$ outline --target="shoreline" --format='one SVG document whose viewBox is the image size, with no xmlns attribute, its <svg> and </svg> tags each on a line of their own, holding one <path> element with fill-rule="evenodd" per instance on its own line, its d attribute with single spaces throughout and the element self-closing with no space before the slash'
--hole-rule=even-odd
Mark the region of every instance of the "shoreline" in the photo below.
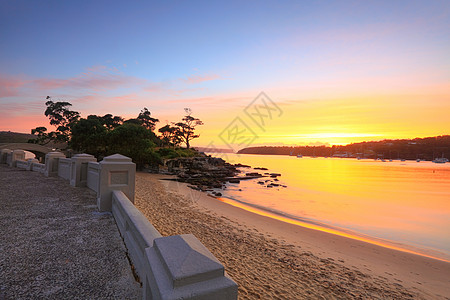
<svg viewBox="0 0 450 300">
<path fill-rule="evenodd" d="M 242 209 L 218 200 L 204 193 L 190 189 L 183 183 L 159 180 L 167 176 L 139 173 L 137 179 L 137 206 L 162 233 L 171 235 L 184 233 L 188 230 L 195 234 L 225 266 L 226 270 L 239 285 L 239 296 L 244 299 L 253 299 L 266 296 L 285 298 L 299 297 L 304 298 L 324 296 L 325 297 L 354 298 L 358 296 L 365 298 L 393 298 L 402 299 L 423 298 L 450 299 L 450 263 L 418 255 L 391 249 L 333 234 L 288 223 Z M 147 203 L 149 198 L 161 198 L 165 207 L 156 212 Z M 160 211 L 170 209 L 162 218 L 173 218 L 174 224 L 159 220 Z M 180 217 L 176 215 L 177 205 L 184 207 Z M 258 278 L 263 271 L 267 272 L 267 281 Z M 268 281 L 278 277 L 283 278 L 273 283 Z M 245 248 L 251 243 L 256 250 Z M 271 294 L 278 289 L 282 294 Z M 233 235 L 231 241 L 228 235 Z"/>
<path fill-rule="evenodd" d="M 207 194 L 214 199 L 259 215 L 264 216 L 287 223 L 299 226 L 340 236 L 356 240 L 365 242 L 386 248 L 413 254 L 445 262 L 450 264 L 450 256 L 436 249 L 428 249 L 416 247 L 412 245 L 403 244 L 398 242 L 386 240 L 379 238 L 373 237 L 349 230 L 322 223 L 318 221 L 297 218 L 291 215 L 261 207 L 227 197 L 217 197 Z"/>
</svg>

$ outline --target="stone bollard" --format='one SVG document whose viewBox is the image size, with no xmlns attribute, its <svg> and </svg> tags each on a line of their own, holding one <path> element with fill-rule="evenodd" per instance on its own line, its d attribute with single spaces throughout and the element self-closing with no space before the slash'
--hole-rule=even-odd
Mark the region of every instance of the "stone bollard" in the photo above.
<svg viewBox="0 0 450 300">
<path fill-rule="evenodd" d="M 145 249 L 147 273 L 144 280 L 144 299 L 209 299 L 226 300 L 237 299 L 238 287 L 236 283 L 225 273 L 224 267 L 213 255 L 196 237 L 191 234 L 184 234 L 175 236 L 163 237 L 154 239 L 153 247 L 149 247 Z"/>
<path fill-rule="evenodd" d="M 8 159 L 8 154 L 12 152 L 12 150 L 8 149 L 2 149 L 0 153 L 0 163 L 3 164 L 7 164 L 8 162 L 7 157 Z"/>
<path fill-rule="evenodd" d="M 60 152 L 50 152 L 45 155 L 45 170 L 44 172 L 45 176 L 49 177 L 58 176 L 58 163 L 60 158 L 65 158 L 64 154 Z"/>
<path fill-rule="evenodd" d="M 86 154 L 78 154 L 74 155 L 71 159 L 70 170 L 70 185 L 77 187 L 86 187 L 87 183 L 87 170 L 88 162 L 97 162 L 96 158 L 92 155 Z"/>
<path fill-rule="evenodd" d="M 27 160 L 27 166 L 26 170 L 29 171 L 33 170 L 32 169 L 33 163 L 39 163 L 39 160 L 35 158 L 30 158 L 28 159 Z"/>
<path fill-rule="evenodd" d="M 119 154 L 114 154 L 103 159 L 99 164 L 100 169 L 99 182 L 99 189 L 97 195 L 97 204 L 99 211 L 111 211 L 112 199 L 112 190 L 120 190 L 125 194 L 132 203 L 134 203 L 135 185 L 135 181 L 136 165 L 130 160 L 132 159 Z"/>
<path fill-rule="evenodd" d="M 16 167 L 16 161 L 19 160 L 25 160 L 25 152 L 22 150 L 13 150 L 11 154 L 11 159 L 9 159 L 9 154 L 8 157 L 8 163 L 10 167 Z"/>
</svg>

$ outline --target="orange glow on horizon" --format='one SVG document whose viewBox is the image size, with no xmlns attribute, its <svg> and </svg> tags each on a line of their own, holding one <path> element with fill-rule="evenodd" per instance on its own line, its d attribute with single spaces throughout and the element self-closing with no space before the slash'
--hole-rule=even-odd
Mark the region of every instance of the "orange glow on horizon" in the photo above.
<svg viewBox="0 0 450 300">
<path fill-rule="evenodd" d="M 252 145 L 245 145 L 240 148 L 263 145 L 318 145 L 322 144 L 331 145 L 342 145 L 367 141 L 377 141 L 387 139 L 409 139 L 429 137 L 449 134 L 450 120 L 447 115 L 447 111 L 450 111 L 450 101 L 440 93 L 433 95 L 431 92 L 429 96 L 416 95 L 374 96 L 362 96 L 358 98 L 286 101 L 281 100 L 277 103 L 283 112 L 282 116 L 278 118 L 266 119 L 264 128 L 260 128 L 241 111 L 245 107 L 243 102 L 234 106 L 235 110 L 230 108 L 216 112 L 209 110 L 205 112 L 199 110 L 198 115 L 204 121 L 205 126 L 199 129 L 201 133 L 200 138 L 192 143 L 198 146 L 207 146 L 212 140 L 216 146 L 223 146 L 224 142 L 218 138 L 220 134 L 237 115 L 255 132 L 258 137 Z"/>
</svg>

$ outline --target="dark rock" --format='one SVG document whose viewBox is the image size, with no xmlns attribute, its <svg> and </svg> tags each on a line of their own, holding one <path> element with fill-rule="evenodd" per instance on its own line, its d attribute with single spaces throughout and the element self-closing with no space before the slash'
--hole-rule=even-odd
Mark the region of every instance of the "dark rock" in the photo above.
<svg viewBox="0 0 450 300">
<path fill-rule="evenodd" d="M 269 170 L 267 168 L 261 167 L 256 167 L 253 169 L 258 170 Z"/>
<path fill-rule="evenodd" d="M 201 190 L 205 190 L 209 188 L 223 188 L 223 183 L 228 180 L 226 178 L 234 177 L 238 172 L 235 166 L 225 162 L 224 159 L 212 157 L 193 157 L 189 158 L 177 158 L 166 161 L 167 170 L 172 174 L 177 175 L 179 181 L 186 182 L 196 186 Z"/>
<path fill-rule="evenodd" d="M 228 181 L 231 183 L 240 183 L 240 180 L 238 179 L 232 179 Z"/>
<path fill-rule="evenodd" d="M 251 168 L 251 166 L 242 164 L 240 163 L 233 165 L 236 167 L 248 168 Z"/>
<path fill-rule="evenodd" d="M 255 172 L 249 172 L 251 173 L 246 173 L 246 176 L 257 177 L 261 177 L 263 176 L 259 173 Z"/>
<path fill-rule="evenodd" d="M 261 181 L 258 181 L 257 183 L 262 185 L 266 182 Z"/>
</svg>

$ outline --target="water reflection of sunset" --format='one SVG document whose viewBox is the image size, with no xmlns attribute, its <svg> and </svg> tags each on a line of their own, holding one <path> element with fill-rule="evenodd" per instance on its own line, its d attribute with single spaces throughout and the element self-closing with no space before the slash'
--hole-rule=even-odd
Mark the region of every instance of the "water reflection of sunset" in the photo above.
<svg viewBox="0 0 450 300">
<path fill-rule="evenodd" d="M 279 183 L 289 186 L 269 189 L 250 181 L 241 181 L 238 187 L 244 191 L 238 192 L 231 184 L 226 194 L 237 200 L 251 205 L 252 209 L 256 207 L 267 207 L 269 211 L 257 211 L 261 214 L 268 214 L 272 217 L 280 218 L 284 221 L 299 222 L 311 228 L 326 227 L 326 231 L 344 231 L 344 235 L 366 240 L 368 236 L 373 237 L 376 243 L 389 244 L 379 240 L 391 240 L 390 247 L 399 248 L 395 243 L 402 243 L 423 249 L 428 248 L 447 253 L 444 257 L 450 257 L 448 230 L 450 210 L 448 203 L 450 196 L 450 165 L 439 165 L 428 162 L 375 162 L 371 160 L 324 158 L 298 158 L 282 156 L 239 155 L 239 161 L 248 165 L 268 167 L 271 171 L 282 173 Z"/>
</svg>

